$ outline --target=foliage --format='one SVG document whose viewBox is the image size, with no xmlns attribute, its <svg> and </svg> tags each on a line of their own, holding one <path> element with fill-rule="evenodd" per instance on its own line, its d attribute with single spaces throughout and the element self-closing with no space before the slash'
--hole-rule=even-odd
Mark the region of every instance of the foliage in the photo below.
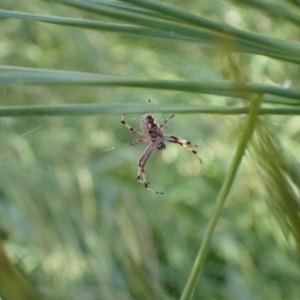
<svg viewBox="0 0 300 300">
<path fill-rule="evenodd" d="M 300 247 L 299 154 L 299 62 L 300 45 L 292 41 L 299 41 L 299 3 L 295 1 L 167 1 L 121 1 L 80 0 L 34 1 L 3 0 L 0 9 L 0 129 L 0 240 L 0 299 L 112 299 L 281 299 L 298 299 L 300 274 L 299 255 Z M 154 153 L 146 167 L 148 178 L 154 189 L 166 192 L 163 196 L 152 194 L 135 180 L 138 159 L 145 145 L 129 146 L 134 136 L 120 124 L 121 113 L 126 113 L 126 121 L 137 129 L 141 113 L 154 111 L 160 121 L 172 113 L 177 113 L 164 130 L 197 143 L 203 164 L 199 164 L 193 155 L 173 144 L 160 154 Z"/>
</svg>

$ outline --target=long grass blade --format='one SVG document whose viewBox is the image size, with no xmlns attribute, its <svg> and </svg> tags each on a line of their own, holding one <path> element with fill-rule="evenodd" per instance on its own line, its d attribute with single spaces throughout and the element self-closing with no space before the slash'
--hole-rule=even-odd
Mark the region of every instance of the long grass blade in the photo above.
<svg viewBox="0 0 300 300">
<path fill-rule="evenodd" d="M 3 249 L 3 245 L 0 240 L 0 288 L 1 296 L 8 300 L 46 300 L 45 296 L 42 295 L 36 290 L 29 285 L 23 277 L 21 277 L 17 270 L 10 261 Z"/>
<path fill-rule="evenodd" d="M 36 21 L 53 24 L 59 25 L 76 27 L 93 30 L 98 30 L 119 33 L 123 33 L 135 35 L 152 37 L 168 39 L 198 43 L 206 44 L 208 46 L 212 44 L 208 42 L 207 34 L 201 38 L 201 41 L 190 37 L 186 37 L 173 34 L 159 30 L 150 29 L 145 27 L 114 23 L 87 20 L 68 18 L 52 16 L 40 15 L 13 11 L 3 10 L 0 9 L 0 17 L 5 18 L 13 18 L 27 20 L 32 21 Z M 245 51 L 248 49 L 244 49 L 241 45 L 240 49 Z M 263 55 L 267 55 L 267 53 L 262 52 Z"/>
<path fill-rule="evenodd" d="M 261 99 L 261 95 L 257 95 L 253 97 L 251 102 L 251 106 L 248 118 L 241 136 L 235 153 L 229 169 L 228 174 L 225 179 L 219 194 L 214 211 L 210 220 L 201 245 L 187 283 L 180 299 L 181 300 L 187 300 L 191 299 L 199 276 L 205 261 L 209 248 L 212 237 L 214 231 L 221 214 L 221 212 L 227 197 L 232 186 L 240 164 L 242 160 L 244 153 L 248 143 L 252 136 L 254 131 L 259 110 Z"/>
<path fill-rule="evenodd" d="M 247 84 L 234 82 L 217 82 L 166 80 L 156 80 L 130 79 L 114 76 L 103 75 L 88 73 L 39 69 L 2 66 L 0 68 L 0 84 L 34 84 L 45 85 L 54 84 L 58 85 L 67 84 L 78 84 L 102 86 L 115 86 L 137 88 L 159 89 L 207 94 L 229 96 L 244 98 L 254 93 L 261 93 L 284 97 L 293 99 L 300 100 L 300 91 L 293 89 L 287 89 L 282 87 L 260 84 L 251 83 Z"/>
<path fill-rule="evenodd" d="M 82 116 L 97 115 L 131 113 L 145 113 L 149 112 L 149 105 L 142 104 L 117 103 L 113 104 L 79 104 L 37 106 L 39 105 L 15 106 L 8 106 L 0 107 L 0 117 L 40 116 Z M 247 114 L 249 113 L 249 107 L 227 107 L 217 106 L 178 104 L 153 104 L 151 107 L 151 111 L 159 113 L 177 113 L 194 114 L 196 113 L 207 114 L 234 115 Z M 300 115 L 300 108 L 260 108 L 258 115 Z"/>
<path fill-rule="evenodd" d="M 287 41 L 282 41 L 282 40 L 259 34 L 249 32 L 244 30 L 238 29 L 227 24 L 221 24 L 217 22 L 211 20 L 207 18 L 201 17 L 192 13 L 161 2 L 153 1 L 125 0 L 122 1 L 133 4 L 137 6 L 147 8 L 174 18 L 184 21 L 188 23 L 231 36 L 269 47 L 282 50 L 284 52 L 289 53 L 295 55 L 299 55 L 300 47 L 298 44 Z"/>
<path fill-rule="evenodd" d="M 118 10 L 108 7 L 104 7 L 87 1 L 69 0 L 56 0 L 57 2 L 91 12 L 100 14 L 123 21 L 164 31 L 171 35 L 175 34 L 186 38 L 193 39 L 196 41 L 212 45 L 216 47 L 226 49 L 230 51 L 239 51 L 263 55 L 274 58 L 292 62 L 299 63 L 299 54 L 295 55 L 294 52 L 287 52 L 284 47 L 279 48 L 275 45 L 281 40 L 276 40 L 268 45 L 265 43 L 255 43 L 245 37 L 242 39 L 237 36 L 232 36 L 221 34 L 218 32 L 212 32 L 177 22 L 171 21 L 172 15 L 167 15 L 164 19 L 151 17 L 125 11 Z M 263 41 L 271 38 L 267 37 L 261 36 L 261 40 Z M 283 43 L 287 43 L 285 40 Z"/>
</svg>

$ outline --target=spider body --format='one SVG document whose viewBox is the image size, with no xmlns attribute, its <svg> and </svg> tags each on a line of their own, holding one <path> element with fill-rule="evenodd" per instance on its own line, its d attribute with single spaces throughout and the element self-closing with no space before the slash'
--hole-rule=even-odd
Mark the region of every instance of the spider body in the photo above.
<svg viewBox="0 0 300 300">
<path fill-rule="evenodd" d="M 148 134 L 150 139 L 153 144 L 154 149 L 153 150 L 161 151 L 165 149 L 166 148 L 165 144 L 165 140 L 162 129 L 161 128 L 157 126 L 157 122 L 155 117 L 152 115 L 146 114 L 141 117 L 140 125 L 141 125 L 142 132 Z"/>
<path fill-rule="evenodd" d="M 148 142 L 149 144 L 144 151 L 141 156 L 139 160 L 138 167 L 137 180 L 143 184 L 146 189 L 154 193 L 159 194 L 164 194 L 149 188 L 149 184 L 146 179 L 146 175 L 144 169 L 147 161 L 153 151 L 163 151 L 166 147 L 165 142 L 169 142 L 173 143 L 178 144 L 190 152 L 196 155 L 202 164 L 201 158 L 198 156 L 197 152 L 188 146 L 187 145 L 198 147 L 198 146 L 186 140 L 177 137 L 172 135 L 168 135 L 164 134 L 162 128 L 175 115 L 172 115 L 161 123 L 159 126 L 154 115 L 150 114 L 146 114 L 141 117 L 140 125 L 142 132 L 136 130 L 126 123 L 124 119 L 125 115 L 123 114 L 121 118 L 121 123 L 136 135 L 140 137 L 139 139 L 132 141 L 131 145 L 141 142 Z"/>
</svg>

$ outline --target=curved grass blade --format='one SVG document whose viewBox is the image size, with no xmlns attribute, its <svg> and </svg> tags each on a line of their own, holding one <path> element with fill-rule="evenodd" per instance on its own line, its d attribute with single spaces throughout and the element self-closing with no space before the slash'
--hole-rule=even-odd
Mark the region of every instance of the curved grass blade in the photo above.
<svg viewBox="0 0 300 300">
<path fill-rule="evenodd" d="M 127 22 L 136 24 L 154 29 L 158 29 L 166 32 L 172 34 L 195 40 L 202 43 L 204 42 L 214 46 L 232 51 L 239 51 L 268 56 L 274 58 L 292 62 L 299 63 L 299 54 L 295 55 L 292 51 L 287 52 L 285 48 L 279 49 L 276 45 L 276 41 L 270 45 L 265 45 L 262 43 L 255 43 L 246 38 L 242 39 L 236 36 L 225 35 L 220 32 L 211 32 L 178 22 L 170 21 L 170 19 L 174 17 L 168 15 L 165 19 L 161 19 L 145 16 L 141 16 L 135 13 L 130 13 L 125 11 L 121 11 L 107 7 L 102 7 L 96 4 L 86 1 L 64 0 L 56 0 L 57 2 L 74 7 L 95 13 L 101 14 L 113 18 Z M 262 40 L 270 39 L 270 37 L 262 36 Z"/>
<path fill-rule="evenodd" d="M 199 276 L 205 261 L 209 248 L 213 233 L 220 217 L 221 213 L 223 207 L 230 190 L 232 186 L 240 164 L 242 160 L 247 145 L 253 134 L 255 127 L 259 110 L 261 99 L 261 95 L 257 95 L 253 97 L 251 103 L 250 112 L 243 131 L 238 144 L 227 175 L 224 181 L 217 200 L 216 205 L 210 220 L 201 245 L 187 283 L 181 296 L 180 300 L 187 300 L 191 299 Z"/>
<path fill-rule="evenodd" d="M 53 24 L 59 25 L 76 27 L 93 30 L 97 30 L 113 32 L 118 33 L 123 33 L 142 36 L 145 37 L 145 36 L 168 39 L 197 43 L 201 42 L 192 38 L 181 36 L 158 30 L 151 29 L 139 26 L 130 25 L 96 21 L 78 19 L 58 17 L 25 13 L 21 12 L 2 10 L 0 8 L 0 17 L 5 18 L 14 18 L 32 21 L 36 21 Z M 201 43 L 208 45 L 210 45 L 206 36 L 202 36 Z M 261 55 L 267 55 L 267 53 L 262 52 Z M 241 46 L 241 52 L 243 49 Z"/>
<path fill-rule="evenodd" d="M 27 20 L 36 21 L 54 24 L 66 26 L 70 26 L 93 30 L 98 30 L 137 35 L 168 39 L 182 41 L 196 43 L 209 47 L 216 47 L 236 52 L 242 52 L 267 56 L 290 62 L 300 63 L 300 59 L 298 57 L 294 57 L 290 55 L 286 55 L 273 49 L 270 52 L 270 49 L 265 47 L 259 47 L 237 40 L 230 40 L 227 38 L 212 33 L 199 30 L 197 31 L 197 35 L 193 34 L 188 36 L 178 34 L 173 31 L 173 27 L 169 30 L 160 30 L 137 26 L 96 21 L 77 19 L 58 17 L 33 14 L 13 11 L 3 10 L 0 9 L 0 17 L 5 18 L 15 18 Z"/>
<path fill-rule="evenodd" d="M 235 37 L 240 39 L 267 46 L 271 48 L 279 49 L 287 54 L 289 53 L 293 55 L 299 55 L 300 50 L 300 46 L 298 44 L 262 35 L 235 28 L 227 24 L 222 24 L 211 20 L 207 18 L 202 17 L 192 13 L 161 2 L 153 1 L 127 0 L 121 0 L 124 2 L 130 3 L 135 5 L 139 7 L 143 7 L 158 12 L 185 22 L 224 34 L 230 36 Z"/>
</svg>

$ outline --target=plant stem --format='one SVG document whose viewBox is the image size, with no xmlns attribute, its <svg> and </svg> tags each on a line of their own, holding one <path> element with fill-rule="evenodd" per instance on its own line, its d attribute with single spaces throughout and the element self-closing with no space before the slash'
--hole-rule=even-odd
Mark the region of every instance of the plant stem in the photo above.
<svg viewBox="0 0 300 300">
<path fill-rule="evenodd" d="M 233 183 L 246 148 L 248 142 L 251 138 L 254 130 L 262 96 L 260 95 L 256 95 L 252 97 L 251 105 L 249 115 L 244 129 L 240 139 L 234 156 L 230 166 L 228 174 L 226 177 L 219 194 L 214 211 L 210 220 L 206 231 L 204 237 L 203 241 L 198 253 L 187 283 L 181 296 L 180 300 L 190 300 L 192 296 L 200 273 L 204 264 L 207 255 L 214 230 L 220 217 L 223 206 Z"/>
<path fill-rule="evenodd" d="M 1 293 L 0 299 L 2 299 L 1 296 L 8 300 L 47 300 L 43 295 L 28 284 L 24 279 L 17 271 L 8 258 L 6 254 L 2 248 L 2 244 L 0 241 L 0 295 Z"/>
</svg>

